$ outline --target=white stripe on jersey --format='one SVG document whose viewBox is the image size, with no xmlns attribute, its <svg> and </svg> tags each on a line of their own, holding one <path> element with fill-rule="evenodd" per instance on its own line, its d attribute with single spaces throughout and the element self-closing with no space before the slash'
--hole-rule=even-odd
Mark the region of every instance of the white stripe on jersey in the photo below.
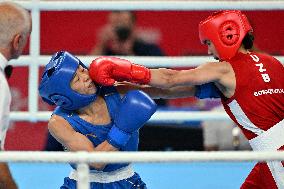
<svg viewBox="0 0 284 189">
<path fill-rule="evenodd" d="M 236 100 L 234 100 L 228 104 L 230 110 L 236 119 L 239 124 L 244 128 L 256 134 L 257 135 L 259 135 L 265 131 L 261 129 L 254 125 L 245 114 L 244 112 Z"/>
</svg>

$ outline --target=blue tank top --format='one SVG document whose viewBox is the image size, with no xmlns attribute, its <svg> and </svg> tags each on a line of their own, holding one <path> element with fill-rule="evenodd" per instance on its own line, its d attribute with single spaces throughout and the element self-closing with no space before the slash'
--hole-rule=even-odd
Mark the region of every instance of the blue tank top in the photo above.
<svg viewBox="0 0 284 189">
<path fill-rule="evenodd" d="M 121 98 L 115 87 L 102 87 L 99 95 L 105 99 L 111 120 L 110 124 L 102 125 L 95 125 L 86 121 L 79 117 L 79 115 L 74 111 L 68 111 L 58 107 L 54 110 L 53 114 L 55 114 L 62 117 L 72 126 L 74 130 L 84 135 L 92 142 L 95 147 L 100 144 L 107 139 L 107 135 L 113 125 L 113 119 L 115 114 L 121 103 Z M 132 136 L 127 144 L 121 151 L 137 151 L 139 139 L 139 134 L 137 130 Z M 128 165 L 129 164 L 107 164 L 102 171 L 106 172 L 113 171 L 119 169 Z M 73 164 L 69 164 L 74 168 L 76 169 L 76 166 Z M 90 171 L 97 171 L 93 168 L 90 168 Z"/>
</svg>

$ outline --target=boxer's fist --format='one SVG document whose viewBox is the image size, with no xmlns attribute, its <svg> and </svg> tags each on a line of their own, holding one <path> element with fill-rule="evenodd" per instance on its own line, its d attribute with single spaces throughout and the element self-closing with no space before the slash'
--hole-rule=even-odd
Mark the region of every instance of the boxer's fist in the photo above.
<svg viewBox="0 0 284 189">
<path fill-rule="evenodd" d="M 127 81 L 140 84 L 148 84 L 150 81 L 151 76 L 150 74 L 150 70 L 147 68 L 143 66 L 134 64 L 127 60 L 122 59 L 113 57 L 99 57 L 92 61 L 91 65 L 90 63 L 89 73 L 92 80 L 99 84 L 108 86 L 113 85 L 115 81 Z"/>
<path fill-rule="evenodd" d="M 155 113 L 157 106 L 155 103 L 148 95 L 141 91 L 134 90 L 127 93 L 123 99 L 119 109 L 115 115 L 114 120 L 114 124 L 108 134 L 108 142 L 117 148 L 123 148 L 127 143 L 132 135 L 132 133 L 136 131 L 144 125 L 151 117 Z"/>
</svg>

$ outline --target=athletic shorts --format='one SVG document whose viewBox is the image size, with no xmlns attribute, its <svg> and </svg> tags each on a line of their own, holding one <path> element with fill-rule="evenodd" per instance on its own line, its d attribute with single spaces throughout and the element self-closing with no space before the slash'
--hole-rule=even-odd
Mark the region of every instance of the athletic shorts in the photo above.
<svg viewBox="0 0 284 189">
<path fill-rule="evenodd" d="M 146 185 L 141 179 L 140 177 L 136 172 L 132 177 L 118 181 L 113 182 L 109 183 L 103 183 L 91 182 L 90 185 L 90 189 L 147 189 Z M 70 177 L 65 177 L 64 180 L 64 184 L 59 188 L 62 189 L 76 189 L 76 187 L 77 181 L 69 178 Z"/>
</svg>

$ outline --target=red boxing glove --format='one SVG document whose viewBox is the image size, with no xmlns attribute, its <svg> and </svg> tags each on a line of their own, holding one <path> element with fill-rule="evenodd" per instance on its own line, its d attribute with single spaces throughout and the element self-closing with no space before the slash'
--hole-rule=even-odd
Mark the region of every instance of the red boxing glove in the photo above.
<svg viewBox="0 0 284 189">
<path fill-rule="evenodd" d="M 151 76 L 150 74 L 150 70 L 147 68 L 143 66 L 134 64 L 127 60 L 122 59 L 113 57 L 99 57 L 92 61 L 90 65 L 89 72 L 89 74 L 92 80 L 99 84 L 105 85 L 108 86 L 113 85 L 115 81 L 128 81 L 133 83 L 144 84 L 148 84 L 150 81 Z"/>
</svg>

